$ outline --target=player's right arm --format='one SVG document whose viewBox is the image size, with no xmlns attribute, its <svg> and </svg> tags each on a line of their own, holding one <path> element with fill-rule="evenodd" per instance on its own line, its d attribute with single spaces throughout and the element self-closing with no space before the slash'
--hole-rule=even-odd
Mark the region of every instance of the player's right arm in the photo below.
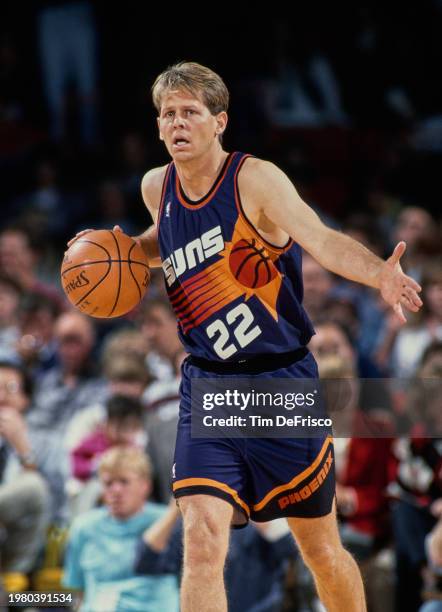
<svg viewBox="0 0 442 612">
<path fill-rule="evenodd" d="M 156 168 L 149 171 L 144 175 L 141 186 L 143 200 L 152 217 L 154 224 L 150 227 L 142 234 L 134 238 L 142 247 L 148 258 L 150 267 L 160 267 L 161 263 L 157 235 L 157 224 L 163 184 L 167 166 Z"/>
</svg>

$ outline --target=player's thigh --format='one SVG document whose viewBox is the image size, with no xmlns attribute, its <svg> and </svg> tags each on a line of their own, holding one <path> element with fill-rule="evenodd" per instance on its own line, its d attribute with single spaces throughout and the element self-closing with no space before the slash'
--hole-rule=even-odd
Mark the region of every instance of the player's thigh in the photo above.
<svg viewBox="0 0 442 612">
<path fill-rule="evenodd" d="M 309 518 L 305 518 L 291 517 L 287 519 L 290 528 L 298 546 L 306 562 L 311 565 L 321 561 L 327 562 L 338 554 L 342 548 L 337 521 L 335 503 L 333 503 L 332 511 L 323 517 Z"/>
</svg>

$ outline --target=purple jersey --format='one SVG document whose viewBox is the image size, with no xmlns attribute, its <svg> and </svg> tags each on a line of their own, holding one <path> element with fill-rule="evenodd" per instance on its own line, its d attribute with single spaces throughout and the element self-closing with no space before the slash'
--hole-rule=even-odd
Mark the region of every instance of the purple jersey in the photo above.
<svg viewBox="0 0 442 612">
<path fill-rule="evenodd" d="M 313 334 L 313 328 L 301 304 L 303 295 L 300 246 L 291 240 L 281 249 L 263 239 L 247 218 L 242 208 L 237 179 L 242 165 L 248 155 L 236 152 L 229 154 L 218 177 L 208 194 L 202 199 L 195 202 L 188 199 L 182 188 L 173 162 L 169 164 L 164 181 L 158 220 L 158 238 L 168 294 L 177 317 L 180 337 L 188 353 L 205 359 L 236 361 L 260 354 L 288 352 L 306 345 Z"/>
</svg>

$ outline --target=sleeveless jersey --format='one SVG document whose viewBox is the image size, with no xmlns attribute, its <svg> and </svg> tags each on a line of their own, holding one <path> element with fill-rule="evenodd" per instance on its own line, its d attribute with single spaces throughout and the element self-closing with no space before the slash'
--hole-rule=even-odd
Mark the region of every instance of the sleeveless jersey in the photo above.
<svg viewBox="0 0 442 612">
<path fill-rule="evenodd" d="M 195 203 L 188 199 L 182 188 L 173 162 L 167 167 L 157 222 L 159 247 L 168 295 L 177 317 L 179 334 L 186 351 L 193 355 L 212 360 L 236 361 L 260 354 L 292 351 L 307 344 L 313 333 L 313 328 L 301 304 L 303 296 L 300 246 L 291 240 L 282 248 L 273 245 L 261 237 L 244 213 L 241 203 L 237 180 L 242 164 L 249 155 L 237 152 L 229 154 L 217 179 L 206 196 Z"/>
</svg>

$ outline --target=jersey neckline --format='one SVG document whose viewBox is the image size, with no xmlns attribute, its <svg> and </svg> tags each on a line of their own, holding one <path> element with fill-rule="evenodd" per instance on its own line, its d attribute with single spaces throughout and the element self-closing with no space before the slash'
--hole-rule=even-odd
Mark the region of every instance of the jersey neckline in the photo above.
<svg viewBox="0 0 442 612">
<path fill-rule="evenodd" d="M 194 209 L 199 208 L 205 205 L 213 198 L 225 177 L 225 176 L 234 156 L 233 152 L 227 154 L 227 156 L 217 177 L 206 195 L 198 200 L 191 200 L 185 193 L 183 189 L 175 166 L 175 179 L 176 193 L 181 204 L 188 208 Z"/>
</svg>

